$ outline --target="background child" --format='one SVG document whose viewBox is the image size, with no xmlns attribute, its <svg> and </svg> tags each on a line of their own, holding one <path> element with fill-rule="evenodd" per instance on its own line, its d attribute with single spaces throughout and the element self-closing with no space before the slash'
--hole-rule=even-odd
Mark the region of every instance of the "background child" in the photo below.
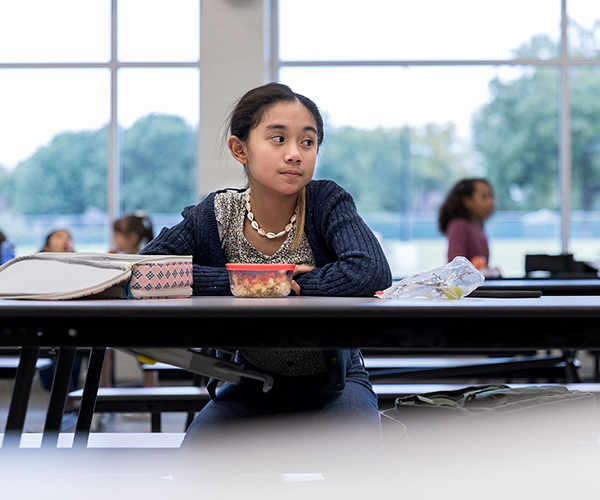
<svg viewBox="0 0 600 500">
<path fill-rule="evenodd" d="M 484 229 L 484 222 L 493 214 L 495 207 L 495 201 L 492 187 L 486 179 L 480 178 L 462 179 L 455 184 L 440 208 L 438 222 L 439 229 L 446 237 L 448 241 L 448 252 L 447 257 L 448 263 L 457 256 L 463 256 L 470 260 L 474 266 L 488 276 L 499 276 L 499 270 L 488 268 L 489 258 L 489 248 L 488 239 Z"/>
<path fill-rule="evenodd" d="M 41 252 L 74 252 L 73 240 L 69 231 L 65 229 L 58 229 L 48 234 L 42 247 Z M 39 371 L 41 381 L 43 386 L 47 391 L 51 391 L 55 369 L 55 360 L 53 360 L 53 364 Z M 77 389 L 79 384 L 80 374 L 82 362 L 82 355 L 77 355 L 74 362 L 69 389 L 69 391 L 73 391 Z"/>
<path fill-rule="evenodd" d="M 131 214 L 117 220 L 113 223 L 113 234 L 115 247 L 111 252 L 116 253 L 137 254 L 145 244 L 152 240 L 154 236 L 152 223 L 150 219 L 147 215 L 143 215 Z"/>
<path fill-rule="evenodd" d="M 114 246 L 109 253 L 138 254 L 143 246 L 153 239 L 153 225 L 149 217 L 144 214 L 129 214 L 117 220 L 113 223 L 113 234 Z M 114 384 L 114 351 L 109 348 L 106 352 L 100 384 L 101 387 L 112 387 Z M 158 376 L 156 371 L 143 371 L 143 382 L 145 387 L 154 387 L 158 386 Z"/>
<path fill-rule="evenodd" d="M 59 229 L 50 233 L 47 237 L 41 252 L 73 252 L 74 250 L 72 237 L 69 231 L 63 229 Z"/>
</svg>

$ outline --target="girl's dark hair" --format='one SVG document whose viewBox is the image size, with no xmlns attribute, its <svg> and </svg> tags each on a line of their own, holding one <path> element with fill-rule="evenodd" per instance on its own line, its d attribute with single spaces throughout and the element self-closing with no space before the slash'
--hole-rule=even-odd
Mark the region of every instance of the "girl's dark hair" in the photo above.
<svg viewBox="0 0 600 500">
<path fill-rule="evenodd" d="M 152 222 L 149 217 L 143 214 L 139 215 L 131 214 L 117 220 L 113 224 L 113 231 L 128 235 L 133 232 L 138 236 L 140 244 L 147 243 L 154 238 Z"/>
<path fill-rule="evenodd" d="M 454 185 L 441 206 L 439 210 L 438 221 L 438 227 L 441 233 L 445 234 L 447 227 L 451 220 L 458 218 L 470 219 L 470 214 L 463 202 L 463 198 L 472 196 L 476 188 L 476 184 L 479 182 L 486 184 L 491 190 L 491 186 L 488 180 L 483 178 L 470 178 L 461 180 Z"/>
<path fill-rule="evenodd" d="M 267 108 L 275 104 L 282 102 L 299 102 L 305 106 L 314 117 L 317 127 L 317 145 L 321 145 L 324 137 L 323 128 L 323 121 L 317 106 L 308 98 L 300 94 L 295 93 L 286 85 L 279 83 L 271 82 L 248 91 L 236 104 L 229 118 L 229 127 L 230 134 L 237 137 L 242 141 L 246 141 L 249 137 L 250 131 L 260 123 Z"/>
<path fill-rule="evenodd" d="M 60 229 L 56 230 L 55 230 L 49 233 L 46 238 L 44 244 L 42 248 L 42 250 L 48 247 L 51 239 L 54 234 L 62 230 Z"/>
</svg>

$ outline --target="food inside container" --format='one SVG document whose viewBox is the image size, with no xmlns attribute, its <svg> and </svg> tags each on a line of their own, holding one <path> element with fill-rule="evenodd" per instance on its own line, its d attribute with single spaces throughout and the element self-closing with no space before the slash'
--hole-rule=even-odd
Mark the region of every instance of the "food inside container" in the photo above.
<svg viewBox="0 0 600 500">
<path fill-rule="evenodd" d="M 225 265 L 229 274 L 230 288 L 233 295 L 237 297 L 285 297 L 290 293 L 295 264 L 235 264 L 229 263 Z"/>
</svg>

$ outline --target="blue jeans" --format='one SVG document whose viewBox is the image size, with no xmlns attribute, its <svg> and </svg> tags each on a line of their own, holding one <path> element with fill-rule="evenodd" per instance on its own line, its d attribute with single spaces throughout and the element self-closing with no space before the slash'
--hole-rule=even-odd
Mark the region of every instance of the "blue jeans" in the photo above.
<svg viewBox="0 0 600 500">
<path fill-rule="evenodd" d="M 214 467 L 215 461 L 214 449 L 228 448 L 233 454 L 269 443 L 279 446 L 285 441 L 290 445 L 284 449 L 297 449 L 311 442 L 309 454 L 323 456 L 322 449 L 343 453 L 339 445 L 362 453 L 379 448 L 381 443 L 381 424 L 376 396 L 370 384 L 359 352 L 355 351 L 346 374 L 346 387 L 340 392 L 329 387 L 329 373 L 303 377 L 291 377 L 275 376 L 272 390 L 264 394 L 261 382 L 245 378 L 237 385 L 226 383 L 218 392 L 215 400 L 210 402 L 196 417 L 190 426 L 181 447 L 179 459 L 189 458 L 195 460 L 199 468 Z"/>
</svg>

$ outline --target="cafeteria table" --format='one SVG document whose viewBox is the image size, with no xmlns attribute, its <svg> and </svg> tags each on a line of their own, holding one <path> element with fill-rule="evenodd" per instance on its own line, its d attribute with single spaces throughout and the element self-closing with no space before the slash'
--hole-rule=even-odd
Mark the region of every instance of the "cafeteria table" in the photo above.
<svg viewBox="0 0 600 500">
<path fill-rule="evenodd" d="M 550 349 L 600 349 L 600 336 L 597 332 L 600 318 L 600 296 L 584 295 L 580 296 L 543 296 L 539 298 L 503 299 L 467 297 L 459 300 L 423 299 L 385 300 L 367 297 L 291 297 L 272 299 L 244 299 L 227 296 L 180 299 L 142 300 L 0 301 L 0 346 L 20 346 L 22 350 L 6 428 L 5 446 L 11 446 L 22 431 L 39 349 L 45 345 L 60 349 L 44 433 L 45 446 L 55 446 L 68 386 L 68 378 L 77 346 L 91 348 L 90 361 L 75 436 L 75 445 L 86 446 L 106 346 L 117 347 L 213 347 L 228 349 L 250 347 L 327 349 L 332 348 L 392 348 L 405 353 L 428 350 L 450 352 L 488 349 L 499 351 Z"/>
<path fill-rule="evenodd" d="M 545 295 L 600 295 L 600 279 L 596 278 L 586 279 L 557 279 L 535 278 L 529 278 L 527 279 L 486 279 L 482 285 L 476 290 L 487 291 L 538 291 Z"/>
</svg>

